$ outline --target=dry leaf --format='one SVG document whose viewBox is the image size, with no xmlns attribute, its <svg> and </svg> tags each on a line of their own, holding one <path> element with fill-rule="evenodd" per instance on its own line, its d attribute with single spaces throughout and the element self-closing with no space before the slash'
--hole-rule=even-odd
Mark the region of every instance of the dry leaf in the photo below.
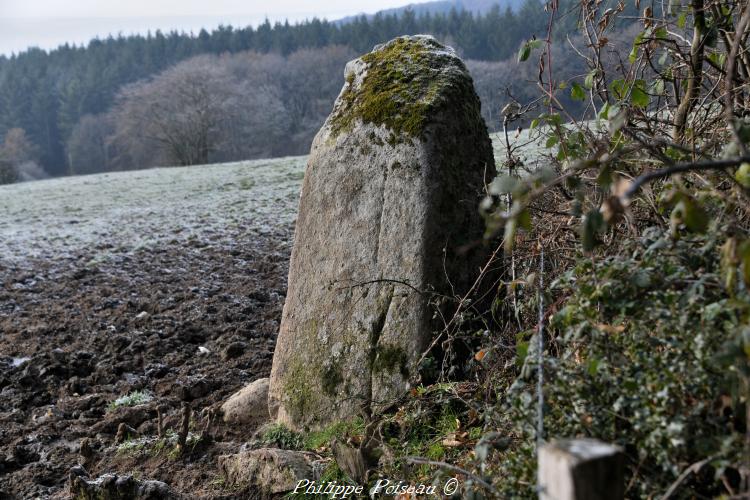
<svg viewBox="0 0 750 500">
<path fill-rule="evenodd" d="M 599 323 L 595 325 L 598 329 L 606 333 L 613 334 L 617 334 L 621 333 L 625 331 L 625 325 L 610 325 Z"/>
</svg>

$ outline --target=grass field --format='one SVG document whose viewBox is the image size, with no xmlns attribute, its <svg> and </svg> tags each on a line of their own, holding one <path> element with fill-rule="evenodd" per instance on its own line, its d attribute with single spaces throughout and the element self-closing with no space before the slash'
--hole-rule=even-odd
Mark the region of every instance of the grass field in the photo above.
<svg viewBox="0 0 750 500">
<path fill-rule="evenodd" d="M 202 242 L 210 245 L 217 231 L 242 225 L 246 230 L 261 232 L 292 221 L 296 213 L 298 197 L 307 157 L 301 156 L 222 164 L 152 169 L 60 178 L 4 186 L 0 188 L 0 262 L 19 263 L 30 258 L 42 258 L 93 248 L 100 259 L 107 259 L 113 251 L 124 252 L 169 242 Z M 492 135 L 496 159 L 504 159 L 504 150 L 499 132 Z M 526 141 L 527 133 L 522 132 L 518 142 Z"/>
<path fill-rule="evenodd" d="M 0 411 L 0 456 L 19 456 L 0 478 L 0 497 L 47 498 L 62 494 L 69 466 L 77 460 L 76 443 L 85 438 L 96 441 L 100 460 L 87 469 L 94 477 L 106 472 L 128 473 L 165 481 L 182 494 L 211 497 L 224 494 L 215 464 L 217 454 L 237 451 L 250 437 L 242 427 L 218 425 L 215 431 L 222 436 L 223 444 L 200 450 L 200 460 L 167 462 L 118 452 L 113 440 L 119 419 L 129 415 L 127 406 L 116 404 L 128 395 L 146 393 L 152 398 L 139 405 L 145 410 L 127 420 L 145 436 L 154 436 L 155 405 L 160 405 L 171 428 L 180 418 L 180 399 L 189 394 L 194 413 L 219 404 L 250 381 L 269 374 L 285 294 L 293 228 L 307 156 L 224 164 L 154 169 L 70 177 L 0 186 L 0 377 L 5 405 Z M 42 434 L 46 437 L 26 442 L 26 436 Z M 496 158 L 505 156 L 495 139 Z"/>
<path fill-rule="evenodd" d="M 217 231 L 242 225 L 251 231 L 262 232 L 270 228 L 288 223 L 294 219 L 306 156 L 215 165 L 153 169 L 61 178 L 10 185 L 0 187 L 0 264 L 4 260 L 15 263 L 31 258 L 43 258 L 95 247 L 98 257 L 105 260 L 114 251 L 128 251 L 176 240 L 185 242 L 200 241 L 210 244 Z"/>
</svg>

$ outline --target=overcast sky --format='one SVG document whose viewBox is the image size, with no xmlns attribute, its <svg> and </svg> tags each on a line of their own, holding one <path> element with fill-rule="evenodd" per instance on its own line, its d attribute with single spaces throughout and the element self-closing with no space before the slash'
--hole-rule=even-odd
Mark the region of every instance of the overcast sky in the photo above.
<svg viewBox="0 0 750 500">
<path fill-rule="evenodd" d="M 234 26 L 257 25 L 267 17 L 272 21 L 288 19 L 292 22 L 314 17 L 333 19 L 363 12 L 371 13 L 381 9 L 419 2 L 419 0 L 295 0 L 41 0 L 0 0 L 0 54 L 9 54 L 34 46 L 49 49 L 66 42 L 81 44 L 97 36 L 104 38 L 109 34 L 145 33 L 148 29 L 168 31 L 173 29 L 196 32 L 205 27 L 210 30 L 221 24 L 230 24 Z"/>
</svg>

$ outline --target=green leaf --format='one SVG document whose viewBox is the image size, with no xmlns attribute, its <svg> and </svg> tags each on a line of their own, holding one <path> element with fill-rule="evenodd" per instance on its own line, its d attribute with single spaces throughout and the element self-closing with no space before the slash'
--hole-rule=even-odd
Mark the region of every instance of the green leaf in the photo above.
<svg viewBox="0 0 750 500">
<path fill-rule="evenodd" d="M 726 54 L 724 53 L 718 54 L 720 53 L 711 53 L 707 55 L 707 58 L 715 65 L 720 68 L 723 68 L 726 61 Z"/>
<path fill-rule="evenodd" d="M 647 30 L 640 33 L 635 37 L 632 49 L 629 55 L 629 60 L 632 65 L 637 58 L 640 45 L 643 43 L 643 39 L 647 36 L 647 33 L 651 30 Z"/>
<path fill-rule="evenodd" d="M 692 232 L 699 233 L 705 232 L 708 226 L 709 219 L 707 214 L 699 204 L 691 197 L 683 193 L 675 197 L 679 200 L 673 209 L 670 217 L 673 228 L 679 223 L 683 223 L 688 230 Z"/>
<path fill-rule="evenodd" d="M 631 94 L 631 101 L 633 105 L 643 108 L 647 107 L 650 101 L 650 96 L 646 93 L 645 88 L 645 82 L 642 80 L 637 80 L 632 87 Z"/>
<path fill-rule="evenodd" d="M 601 109 L 598 114 L 598 117 L 602 119 L 608 119 L 608 115 L 610 110 L 610 105 L 607 101 Z"/>
<path fill-rule="evenodd" d="M 746 163 L 742 163 L 735 173 L 735 178 L 742 186 L 746 188 L 750 188 L 750 163 L 744 162 Z"/>
<path fill-rule="evenodd" d="M 685 28 L 688 12 L 687 10 L 683 10 L 679 16 L 677 20 L 677 26 L 681 29 Z"/>
<path fill-rule="evenodd" d="M 545 116 L 545 117 L 548 122 L 549 123 L 553 125 L 561 125 L 562 123 L 562 119 L 559 113 L 554 113 L 550 114 Z"/>
<path fill-rule="evenodd" d="M 518 63 L 526 61 L 529 57 L 531 53 L 531 49 L 528 43 L 526 44 L 525 44 L 520 48 L 518 54 L 517 59 Z"/>
<path fill-rule="evenodd" d="M 630 53 L 629 54 L 628 59 L 631 64 L 635 63 L 636 60 L 638 55 L 638 48 L 640 48 L 636 45 L 634 45 Z"/>
<path fill-rule="evenodd" d="M 586 93 L 583 87 L 577 83 L 573 81 L 571 88 L 571 99 L 579 101 L 586 99 Z"/>
<path fill-rule="evenodd" d="M 610 86 L 611 90 L 615 95 L 618 100 L 622 100 L 627 94 L 629 89 L 629 85 L 622 79 L 617 79 L 612 82 Z"/>
<path fill-rule="evenodd" d="M 539 120 L 540 119 L 536 118 L 531 121 L 529 128 L 531 130 L 535 129 L 538 125 L 539 124 Z"/>
<path fill-rule="evenodd" d="M 518 367 L 523 365 L 529 350 L 529 342 L 517 342 L 516 347 L 517 355 L 516 360 Z"/>
<path fill-rule="evenodd" d="M 532 40 L 528 42 L 528 43 L 532 50 L 535 50 L 540 48 L 544 45 L 545 41 L 537 39 L 538 40 Z"/>
<path fill-rule="evenodd" d="M 518 62 L 523 62 L 527 60 L 531 55 L 531 51 L 539 48 L 543 46 L 544 40 L 532 40 L 525 43 L 519 50 L 517 58 Z"/>
<path fill-rule="evenodd" d="M 588 362 L 587 367 L 588 374 L 592 377 L 596 375 L 600 362 L 598 359 L 594 358 L 590 358 Z"/>
<path fill-rule="evenodd" d="M 518 223 L 519 227 L 528 231 L 532 230 L 532 222 L 530 213 L 527 208 L 518 215 Z"/>
<path fill-rule="evenodd" d="M 557 136 L 555 135 L 551 135 L 547 140 L 545 144 L 545 148 L 549 149 L 558 144 L 559 140 Z"/>
<path fill-rule="evenodd" d="M 584 82 L 584 86 L 588 89 L 592 89 L 594 85 L 595 79 L 597 75 L 597 71 L 596 69 L 589 71 L 586 76 Z"/>
</svg>

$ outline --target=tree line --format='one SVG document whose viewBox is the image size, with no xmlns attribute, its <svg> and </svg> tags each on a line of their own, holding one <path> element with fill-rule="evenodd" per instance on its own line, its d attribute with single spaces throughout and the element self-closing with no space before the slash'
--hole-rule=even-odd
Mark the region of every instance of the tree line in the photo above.
<svg viewBox="0 0 750 500">
<path fill-rule="evenodd" d="M 464 58 L 477 61 L 478 87 L 486 102 L 485 111 L 490 119 L 503 82 L 492 85 L 493 67 L 513 59 L 520 44 L 534 34 L 545 36 L 543 5 L 539 0 L 526 0 L 517 11 L 495 7 L 485 15 L 453 10 L 446 14 L 416 15 L 408 10 L 401 14 L 362 16 L 344 24 L 315 19 L 298 24 L 266 22 L 256 28 L 221 27 L 209 33 L 204 29 L 197 35 L 173 32 L 95 39 L 85 47 L 65 45 L 49 52 L 34 48 L 12 57 L 0 57 L 0 138 L 19 128 L 35 153 L 22 161 L 35 161 L 51 175 L 140 167 L 157 163 L 184 164 L 305 153 L 316 130 L 322 124 L 343 81 L 343 63 L 377 44 L 402 34 L 429 33 L 457 48 Z M 205 136 L 186 150 L 178 150 L 162 136 L 177 133 L 175 121 L 205 129 Z M 183 101 L 190 101 L 190 92 L 213 92 L 212 107 L 199 116 L 189 114 Z M 183 93 L 172 95 L 168 90 L 178 82 Z M 506 70 L 506 79 L 513 82 L 513 72 Z M 174 120 L 156 125 L 160 117 Z"/>
</svg>

